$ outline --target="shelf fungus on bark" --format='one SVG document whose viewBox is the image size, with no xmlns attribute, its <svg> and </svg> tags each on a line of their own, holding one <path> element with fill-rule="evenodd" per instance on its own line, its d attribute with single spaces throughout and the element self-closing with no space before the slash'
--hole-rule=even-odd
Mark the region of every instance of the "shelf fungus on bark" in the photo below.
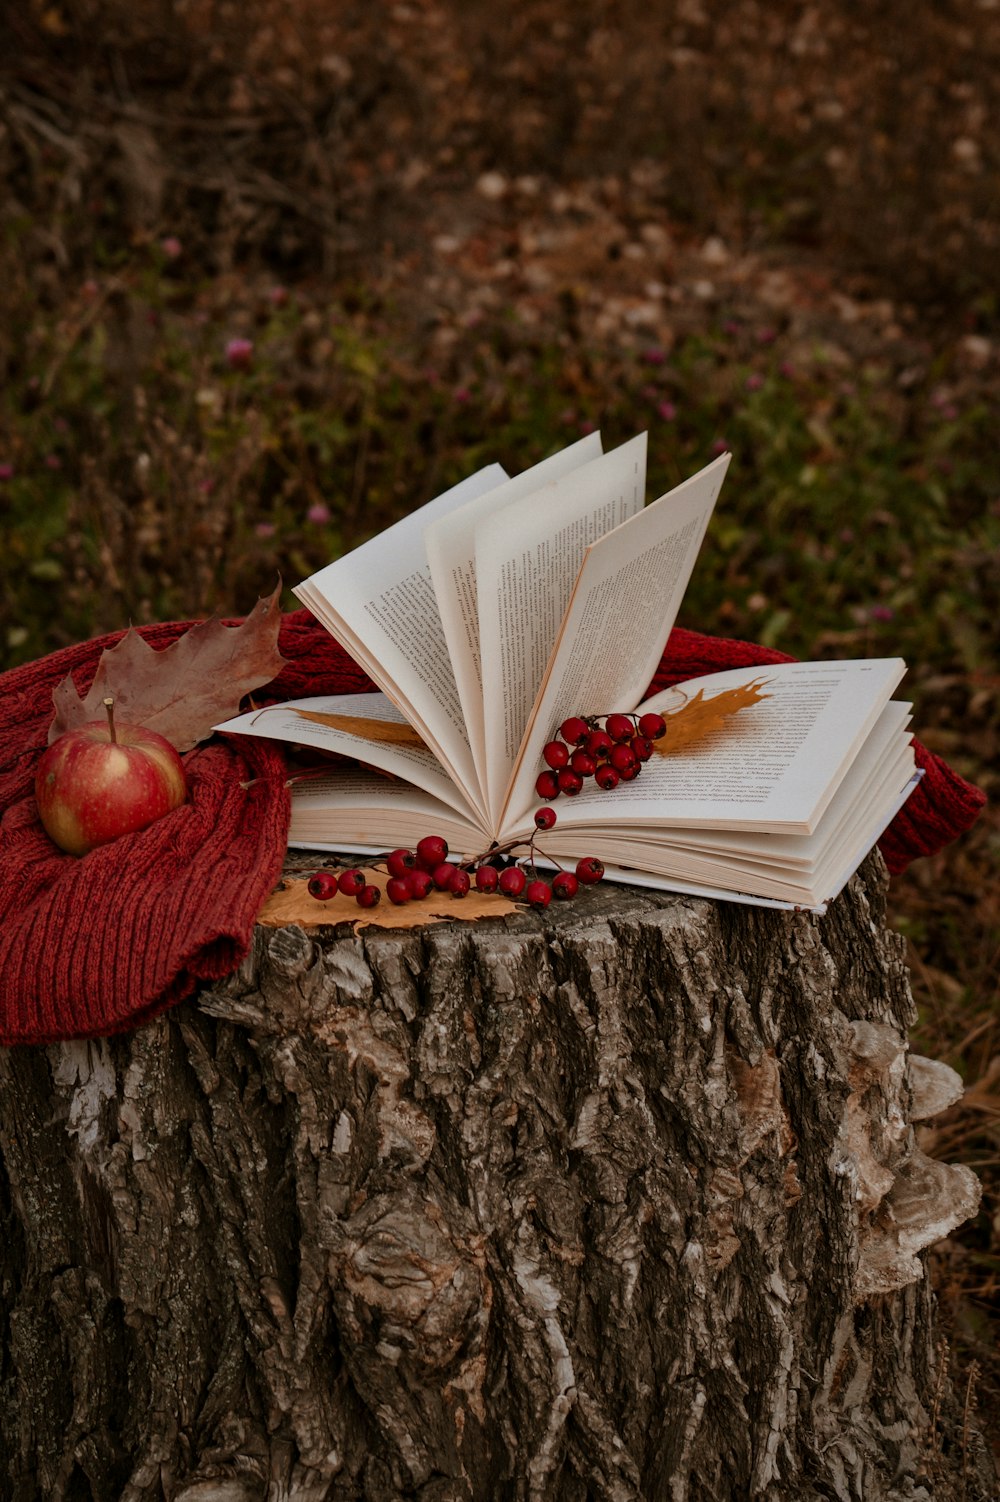
<svg viewBox="0 0 1000 1502">
<path fill-rule="evenodd" d="M 844 1155 L 838 1166 L 853 1179 L 859 1226 L 855 1299 L 859 1303 L 921 1280 L 926 1273 L 917 1253 L 942 1239 L 976 1213 L 981 1195 L 980 1183 L 969 1169 L 932 1160 L 917 1148 L 911 1123 L 940 1113 L 961 1096 L 961 1080 L 947 1065 L 919 1056 L 908 1057 L 904 1036 L 890 1025 L 865 1021 L 851 1024 L 847 1077 L 852 1089 L 845 1103 L 840 1145 Z"/>
<path fill-rule="evenodd" d="M 963 1165 L 950 1165 L 935 1161 L 916 1149 L 898 1172 L 867 1234 L 862 1237 L 856 1291 L 859 1300 L 898 1289 L 924 1278 L 925 1272 L 917 1253 L 939 1241 L 977 1212 L 982 1188 L 972 1171 Z"/>
</svg>

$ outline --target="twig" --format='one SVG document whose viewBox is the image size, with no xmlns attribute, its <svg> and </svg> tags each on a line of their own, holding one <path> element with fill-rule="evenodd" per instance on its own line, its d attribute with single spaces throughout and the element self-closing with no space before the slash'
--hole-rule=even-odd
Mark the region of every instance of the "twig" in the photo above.
<svg viewBox="0 0 1000 1502">
<path fill-rule="evenodd" d="M 931 1416 L 929 1438 L 929 1458 L 931 1466 L 936 1469 L 940 1454 L 939 1424 L 941 1405 L 944 1387 L 950 1361 L 950 1348 L 943 1338 L 937 1346 L 937 1370 Z"/>
<path fill-rule="evenodd" d="M 962 1499 L 967 1497 L 969 1451 L 969 1439 L 970 1417 L 976 1407 L 975 1384 L 979 1375 L 978 1361 L 972 1360 L 968 1370 L 963 1415 L 962 1438 Z"/>
<path fill-rule="evenodd" d="M 120 279 L 112 278 L 100 291 L 86 310 L 69 332 L 66 341 L 61 349 L 51 362 L 43 378 L 40 390 L 45 399 L 50 395 L 60 371 L 80 339 L 94 322 L 109 299 L 123 289 L 124 284 Z"/>
</svg>

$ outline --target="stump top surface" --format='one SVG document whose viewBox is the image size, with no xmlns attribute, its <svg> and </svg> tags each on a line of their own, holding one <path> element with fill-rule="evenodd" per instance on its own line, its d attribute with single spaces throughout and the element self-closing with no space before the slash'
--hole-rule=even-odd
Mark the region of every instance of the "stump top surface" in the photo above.
<svg viewBox="0 0 1000 1502">
<path fill-rule="evenodd" d="M 763 916 L 781 921 L 791 918 L 815 918 L 817 914 L 773 908 L 765 904 L 741 903 L 605 880 L 591 887 L 581 885 L 572 901 L 553 901 L 546 909 L 535 909 L 519 902 L 515 912 L 499 912 L 496 917 L 464 918 L 461 902 L 443 921 L 430 920 L 426 926 L 447 930 L 493 929 L 500 925 L 512 932 L 533 932 L 577 929 L 582 921 L 607 921 L 619 918 L 632 918 L 666 909 L 682 911 L 721 909 L 738 914 Z M 368 917 L 360 908 L 356 915 L 330 923 L 299 925 L 313 937 L 344 937 L 354 930 L 369 938 L 383 931 L 414 930 L 412 921 L 395 925 L 388 921 L 392 909 L 380 908 L 378 923 L 367 927 Z M 299 881 L 315 871 L 342 864 L 343 857 L 310 851 L 288 850 L 282 873 L 284 881 Z"/>
</svg>

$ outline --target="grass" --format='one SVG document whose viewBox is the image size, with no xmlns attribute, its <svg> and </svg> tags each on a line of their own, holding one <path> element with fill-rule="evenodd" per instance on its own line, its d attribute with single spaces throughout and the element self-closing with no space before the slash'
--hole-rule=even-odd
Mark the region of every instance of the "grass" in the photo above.
<svg viewBox="0 0 1000 1502">
<path fill-rule="evenodd" d="M 820 347 L 789 362 L 779 337 L 729 321 L 682 337 L 673 348 L 589 351 L 586 362 L 567 360 L 564 345 L 510 320 L 434 370 L 418 359 L 406 339 L 394 337 L 394 308 L 358 309 L 238 281 L 200 285 L 182 280 L 153 248 L 99 279 L 89 278 L 58 308 L 21 307 L 26 351 L 0 396 L 0 427 L 5 431 L 2 529 L 8 581 L 0 611 L 0 646 L 6 666 L 117 624 L 246 609 L 279 571 L 289 584 L 490 458 L 517 471 L 596 424 L 609 444 L 650 429 L 650 494 L 660 493 L 726 446 L 735 454 L 730 479 L 683 610 L 686 623 L 779 645 L 795 654 L 902 653 L 921 680 L 946 671 L 988 674 L 998 604 L 991 564 L 1000 546 L 1000 512 L 993 499 L 997 403 L 987 392 L 960 406 L 941 397 L 945 373 L 931 369 L 901 397 L 891 372 L 869 363 L 845 373 Z M 239 336 L 251 347 L 227 357 L 227 345 Z M 19 246 L 12 236 L 7 266 L 18 266 Z"/>
</svg>

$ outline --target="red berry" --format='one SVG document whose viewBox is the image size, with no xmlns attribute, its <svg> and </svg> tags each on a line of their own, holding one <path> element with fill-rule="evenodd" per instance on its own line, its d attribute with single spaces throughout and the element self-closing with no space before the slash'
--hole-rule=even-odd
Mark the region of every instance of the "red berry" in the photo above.
<svg viewBox="0 0 1000 1502">
<path fill-rule="evenodd" d="M 589 734 L 584 744 L 586 749 L 593 757 L 598 758 L 606 756 L 610 750 L 613 743 L 611 738 L 604 729 L 596 729 Z"/>
<path fill-rule="evenodd" d="M 525 895 L 528 902 L 534 907 L 543 908 L 548 906 L 551 900 L 552 892 L 547 882 L 537 878 L 528 884 Z"/>
<path fill-rule="evenodd" d="M 578 773 L 567 768 L 558 773 L 559 790 L 568 796 L 574 796 L 582 790 L 583 784 L 583 779 Z"/>
<path fill-rule="evenodd" d="M 483 865 L 476 868 L 475 881 L 477 890 L 486 893 L 491 893 L 497 890 L 500 874 L 495 866 Z"/>
<path fill-rule="evenodd" d="M 594 884 L 602 879 L 605 869 L 603 863 L 595 857 L 587 857 L 581 859 L 576 866 L 576 876 L 582 884 Z"/>
<path fill-rule="evenodd" d="M 458 868 L 450 862 L 442 861 L 435 868 L 431 874 L 436 888 L 442 891 L 448 889 L 451 878 Z"/>
<path fill-rule="evenodd" d="M 638 719 L 638 729 L 640 734 L 654 741 L 660 738 L 665 734 L 666 726 L 664 719 L 658 714 L 651 712 L 647 712 Z"/>
<path fill-rule="evenodd" d="M 555 771 L 550 770 L 541 773 L 536 780 L 535 789 L 538 796 L 546 800 L 552 799 L 558 796 L 560 790 L 558 777 Z"/>
<path fill-rule="evenodd" d="M 387 898 L 395 905 L 402 905 L 410 901 L 413 895 L 410 875 L 402 876 L 391 876 L 387 882 L 385 889 Z"/>
<path fill-rule="evenodd" d="M 637 761 L 631 765 L 621 770 L 619 775 L 621 780 L 627 782 L 633 780 L 638 777 L 641 769 L 641 764 Z"/>
<path fill-rule="evenodd" d="M 338 890 L 338 878 L 334 872 L 326 871 L 320 871 L 310 877 L 308 883 L 308 891 L 313 898 L 320 901 L 328 901 L 336 895 Z"/>
<path fill-rule="evenodd" d="M 613 741 L 624 742 L 630 739 L 634 733 L 634 725 L 631 718 L 621 713 L 613 713 L 607 716 L 605 723 L 605 729 Z"/>
<path fill-rule="evenodd" d="M 465 898 L 470 890 L 471 880 L 468 871 L 456 867 L 448 883 L 448 889 L 453 898 Z"/>
<path fill-rule="evenodd" d="M 406 879 L 410 885 L 412 899 L 421 900 L 425 899 L 434 888 L 433 879 L 430 874 L 422 869 L 414 870 Z"/>
<path fill-rule="evenodd" d="M 597 764 L 597 759 L 584 748 L 579 748 L 572 753 L 570 760 L 571 769 L 583 777 L 592 776 L 596 770 Z"/>
<path fill-rule="evenodd" d="M 343 895 L 356 897 L 366 885 L 366 879 L 360 870 L 353 868 L 340 873 L 338 879 L 338 889 Z"/>
<path fill-rule="evenodd" d="M 378 905 L 381 899 L 381 891 L 378 886 L 366 883 L 356 895 L 356 902 L 360 907 L 368 909 L 373 908 Z"/>
<path fill-rule="evenodd" d="M 505 869 L 500 873 L 498 882 L 499 890 L 508 897 L 516 897 L 522 893 L 526 884 L 526 875 L 522 868 L 515 865 Z"/>
<path fill-rule="evenodd" d="M 537 809 L 534 815 L 534 822 L 537 828 L 541 830 L 546 830 L 550 829 L 555 825 L 557 818 L 555 810 L 546 806 Z"/>
<path fill-rule="evenodd" d="M 604 763 L 596 769 L 595 780 L 598 786 L 604 790 L 612 790 L 619 785 L 620 773 L 609 763 Z"/>
<path fill-rule="evenodd" d="M 613 747 L 609 756 L 609 764 L 621 773 L 627 769 L 638 765 L 638 759 L 630 746 L 619 743 Z"/>
<path fill-rule="evenodd" d="M 393 877 L 402 878 L 408 875 L 416 866 L 416 858 L 413 852 L 407 849 L 399 848 L 389 853 L 386 859 L 386 864 L 389 875 Z"/>
<path fill-rule="evenodd" d="M 552 740 L 543 747 L 542 756 L 548 767 L 557 770 L 567 765 L 570 758 L 569 747 L 562 741 Z"/>
<path fill-rule="evenodd" d="M 419 841 L 416 848 L 417 857 L 421 865 L 431 871 L 446 859 L 448 852 L 448 843 L 441 836 L 429 835 Z"/>
<path fill-rule="evenodd" d="M 564 721 L 560 727 L 559 733 L 565 742 L 575 745 L 582 741 L 589 731 L 589 727 L 585 719 L 578 716 L 572 716 Z"/>
<path fill-rule="evenodd" d="M 552 882 L 552 893 L 558 900 L 569 900 L 577 895 L 579 884 L 578 878 L 572 873 L 565 871 L 560 871 L 554 878 Z"/>
<path fill-rule="evenodd" d="M 643 735 L 636 735 L 631 738 L 629 745 L 634 754 L 640 762 L 647 762 L 653 755 L 653 744 L 651 739 Z"/>
</svg>

